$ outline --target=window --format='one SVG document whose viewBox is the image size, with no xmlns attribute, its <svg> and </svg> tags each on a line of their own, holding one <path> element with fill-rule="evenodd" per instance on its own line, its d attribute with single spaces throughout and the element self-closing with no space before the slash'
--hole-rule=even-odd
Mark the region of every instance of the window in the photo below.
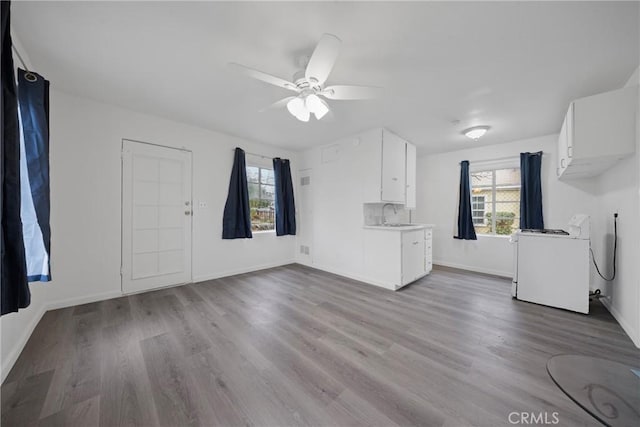
<svg viewBox="0 0 640 427">
<path fill-rule="evenodd" d="M 246 166 L 249 197 L 252 231 L 268 231 L 275 230 L 275 195 L 274 174 L 273 169 L 255 166 Z"/>
<path fill-rule="evenodd" d="M 519 227 L 520 213 L 520 197 L 521 191 L 520 168 L 507 168 L 470 172 L 472 200 L 472 217 L 477 234 L 502 235 L 509 235 Z"/>
<path fill-rule="evenodd" d="M 472 217 L 474 225 L 483 225 L 486 223 L 485 218 L 485 195 L 474 195 L 470 198 L 472 198 Z"/>
</svg>

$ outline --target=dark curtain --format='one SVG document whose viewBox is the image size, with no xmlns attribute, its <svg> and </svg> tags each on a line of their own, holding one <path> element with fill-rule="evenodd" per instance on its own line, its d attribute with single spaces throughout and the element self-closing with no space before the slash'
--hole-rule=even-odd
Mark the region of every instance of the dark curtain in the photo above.
<svg viewBox="0 0 640 427">
<path fill-rule="evenodd" d="M 30 292 L 28 286 L 25 256 L 20 211 L 21 204 L 20 171 L 20 139 L 18 119 L 18 106 L 12 55 L 12 43 L 10 33 L 10 1 L 1 1 L 1 38 L 2 50 L 1 57 L 2 89 L 0 101 L 2 112 L 1 130 L 2 138 L 2 157 L 0 174 L 2 179 L 1 194 L 2 206 L 1 231 L 1 293 L 0 310 L 2 315 L 27 307 L 30 303 Z"/>
<path fill-rule="evenodd" d="M 274 158 L 273 163 L 275 182 L 275 210 L 276 232 L 276 236 L 289 235 L 296 235 L 295 205 L 293 187 L 289 159 Z"/>
<path fill-rule="evenodd" d="M 542 151 L 534 153 L 525 152 L 520 154 L 521 175 L 521 191 L 520 214 L 520 229 L 544 229 L 542 205 L 541 171 Z"/>
<path fill-rule="evenodd" d="M 223 223 L 223 239 L 252 238 L 250 210 L 248 189 L 246 172 L 245 153 L 241 148 L 235 148 L 234 161 L 229 186 L 229 190 L 227 199 L 224 210 Z"/>
<path fill-rule="evenodd" d="M 460 177 L 459 200 L 458 223 L 458 235 L 453 237 L 457 239 L 470 240 L 477 240 L 472 218 L 472 213 L 470 187 L 469 166 L 469 161 L 465 161 L 460 162 L 461 170 Z"/>
<path fill-rule="evenodd" d="M 29 184 L 31 200 L 27 200 L 28 195 L 23 194 L 22 212 L 23 230 L 27 263 L 28 281 L 51 281 L 50 268 L 50 241 L 51 237 L 50 222 L 49 148 L 49 82 L 38 74 L 18 69 L 18 95 L 27 173 L 22 175 Z"/>
</svg>

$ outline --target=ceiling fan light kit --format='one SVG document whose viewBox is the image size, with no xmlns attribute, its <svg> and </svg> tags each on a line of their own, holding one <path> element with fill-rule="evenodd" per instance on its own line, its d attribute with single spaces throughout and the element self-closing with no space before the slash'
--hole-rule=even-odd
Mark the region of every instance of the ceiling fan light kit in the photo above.
<svg viewBox="0 0 640 427">
<path fill-rule="evenodd" d="M 265 109 L 272 109 L 286 107 L 289 112 L 300 121 L 308 122 L 312 112 L 318 121 L 326 116 L 330 109 L 327 103 L 322 97 L 333 100 L 349 100 L 372 99 L 380 96 L 380 88 L 363 86 L 341 85 L 324 87 L 324 85 L 338 57 L 342 41 L 337 37 L 330 34 L 324 34 L 321 38 L 307 63 L 306 68 L 295 73 L 293 77 L 294 83 L 233 62 L 228 65 L 251 77 L 282 88 L 296 92 L 298 96 L 281 99 Z"/>
</svg>

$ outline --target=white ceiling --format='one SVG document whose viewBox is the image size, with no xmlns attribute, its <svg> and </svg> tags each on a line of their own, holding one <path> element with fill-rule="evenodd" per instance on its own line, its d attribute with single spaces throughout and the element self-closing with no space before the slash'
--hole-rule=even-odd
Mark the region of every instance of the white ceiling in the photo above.
<svg viewBox="0 0 640 427">
<path fill-rule="evenodd" d="M 500 143 L 558 132 L 566 109 L 572 99 L 621 87 L 639 64 L 639 6 L 637 2 L 508 2 L 390 3 L 368 2 L 283 3 L 159 2 L 14 2 L 11 10 L 14 29 L 38 71 L 52 81 L 52 87 L 135 110 L 295 150 L 320 144 L 382 125 L 417 144 L 421 153 L 446 151 L 477 145 Z M 359 84 L 385 87 L 385 97 L 375 101 L 329 101 L 335 116 L 334 122 L 299 122 L 284 110 L 259 113 L 259 109 L 291 93 L 233 73 L 225 65 L 234 61 L 288 79 L 295 73 L 297 57 L 310 53 L 323 32 L 333 33 L 343 40 L 342 52 L 327 84 Z M 460 134 L 463 128 L 481 124 L 493 127 L 482 140 L 474 143 Z"/>
</svg>

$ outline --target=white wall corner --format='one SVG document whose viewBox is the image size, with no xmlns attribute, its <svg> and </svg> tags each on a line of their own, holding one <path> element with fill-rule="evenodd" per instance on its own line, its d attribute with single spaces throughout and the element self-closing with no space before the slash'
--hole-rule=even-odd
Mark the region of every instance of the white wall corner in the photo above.
<svg viewBox="0 0 640 427">
<path fill-rule="evenodd" d="M 601 298 L 600 300 L 605 307 L 609 311 L 619 324 L 632 341 L 637 348 L 640 348 L 640 331 L 632 327 L 621 315 L 615 307 L 611 304 L 607 298 Z"/>
<path fill-rule="evenodd" d="M 0 375 L 1 379 L 0 382 L 4 382 L 24 348 L 36 327 L 46 312 L 47 310 L 44 306 L 40 306 L 38 310 L 24 329 L 18 341 L 7 355 L 2 359 L 0 369 Z"/>
</svg>

